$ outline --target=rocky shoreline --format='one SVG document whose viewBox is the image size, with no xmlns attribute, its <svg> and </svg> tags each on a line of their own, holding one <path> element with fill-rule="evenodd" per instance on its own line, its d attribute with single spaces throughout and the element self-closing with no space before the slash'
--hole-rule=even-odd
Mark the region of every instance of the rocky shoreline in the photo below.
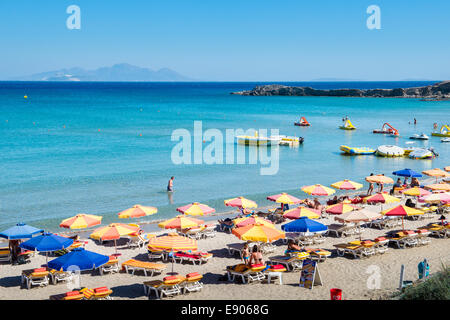
<svg viewBox="0 0 450 320">
<path fill-rule="evenodd" d="M 322 90 L 309 87 L 302 87 L 279 85 L 276 84 L 257 86 L 251 90 L 247 91 L 232 92 L 231 94 L 249 96 L 318 96 L 341 97 L 379 97 L 402 98 L 420 98 L 427 101 L 433 101 L 450 100 L 450 80 L 448 81 L 443 81 L 429 86 L 406 88 L 382 89 L 341 89 Z"/>
</svg>

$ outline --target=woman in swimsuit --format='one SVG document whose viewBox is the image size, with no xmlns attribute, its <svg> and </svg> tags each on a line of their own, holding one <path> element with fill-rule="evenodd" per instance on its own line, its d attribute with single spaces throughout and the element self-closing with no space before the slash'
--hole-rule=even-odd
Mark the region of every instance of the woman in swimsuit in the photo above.
<svg viewBox="0 0 450 320">
<path fill-rule="evenodd" d="M 252 253 L 249 260 L 249 264 L 250 266 L 253 264 L 264 264 L 264 262 L 262 254 L 259 250 L 257 245 L 256 244 L 253 248 Z"/>
</svg>

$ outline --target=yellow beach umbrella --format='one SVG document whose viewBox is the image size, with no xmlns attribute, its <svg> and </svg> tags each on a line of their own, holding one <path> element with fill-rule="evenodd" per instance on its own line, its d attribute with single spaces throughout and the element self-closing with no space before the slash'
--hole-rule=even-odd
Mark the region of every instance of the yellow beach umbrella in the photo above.
<svg viewBox="0 0 450 320">
<path fill-rule="evenodd" d="M 418 196 L 423 196 L 431 194 L 432 193 L 428 191 L 419 187 L 412 187 L 414 188 L 405 189 L 407 190 L 401 191 L 401 192 L 406 195 L 420 197 Z"/>
<path fill-rule="evenodd" d="M 177 235 L 176 233 L 170 233 L 167 235 L 160 236 L 149 239 L 148 248 L 152 250 L 159 250 L 174 251 L 197 250 L 197 242 L 195 239 L 191 239 L 187 237 Z"/>
<path fill-rule="evenodd" d="M 118 239 L 123 236 L 138 232 L 140 228 L 138 227 L 120 223 L 112 223 L 112 224 L 95 229 L 91 234 L 90 237 L 97 240 L 114 240 Z"/>
<path fill-rule="evenodd" d="M 270 221 L 255 215 L 252 215 L 252 216 L 240 218 L 237 218 L 233 220 L 235 226 L 238 227 L 242 227 L 247 225 L 258 224 L 262 224 L 269 227 L 274 228 L 275 228 L 274 224 Z"/>
<path fill-rule="evenodd" d="M 184 215 L 180 215 L 176 217 L 171 219 L 167 220 L 158 224 L 159 228 L 170 229 L 184 229 L 189 228 L 196 227 L 204 223 L 204 221 L 186 216 Z"/>
<path fill-rule="evenodd" d="M 359 183 L 346 179 L 344 179 L 344 180 L 336 182 L 330 185 L 334 188 L 341 190 L 357 190 L 363 187 L 363 185 Z"/>
<path fill-rule="evenodd" d="M 338 203 L 333 205 L 327 206 L 326 211 L 327 213 L 336 214 L 342 214 L 347 213 L 352 211 L 361 209 L 360 207 L 347 203 Z"/>
<path fill-rule="evenodd" d="M 285 233 L 274 228 L 266 226 L 262 224 L 255 224 L 237 228 L 233 228 L 232 233 L 242 240 L 252 241 L 259 242 L 271 242 L 280 239 L 285 238 Z"/>
<path fill-rule="evenodd" d="M 450 174 L 447 172 L 438 168 L 434 168 L 436 169 L 427 170 L 422 172 L 423 174 L 434 177 L 436 178 L 436 182 L 439 177 L 450 177 Z"/>
<path fill-rule="evenodd" d="M 121 218 L 134 218 L 152 215 L 158 212 L 157 208 L 139 205 L 134 205 L 134 206 L 119 213 L 118 212 L 118 217 Z"/>
<path fill-rule="evenodd" d="M 310 208 L 300 206 L 295 208 L 288 210 L 284 212 L 283 217 L 290 219 L 298 219 L 301 217 L 306 217 L 310 219 L 318 219 L 320 216 L 320 212 L 317 210 Z"/>
<path fill-rule="evenodd" d="M 288 204 L 298 204 L 302 202 L 302 200 L 283 192 L 283 193 L 275 195 L 269 196 L 267 198 L 268 200 L 273 201 L 277 203 Z"/>
<path fill-rule="evenodd" d="M 207 205 L 196 202 L 194 202 L 194 203 L 183 206 L 176 209 L 178 211 L 184 214 L 189 215 L 197 216 L 200 215 L 204 215 L 209 214 L 215 212 L 215 209 L 208 206 Z"/>
<path fill-rule="evenodd" d="M 318 184 L 314 184 L 316 185 L 305 186 L 301 188 L 301 190 L 310 195 L 323 196 L 328 196 L 335 193 L 336 191 L 332 189 L 325 186 Z"/>
<path fill-rule="evenodd" d="M 253 201 L 245 198 L 243 197 L 235 197 L 237 198 L 227 199 L 229 200 L 224 200 L 225 205 L 227 206 L 243 208 L 256 208 L 257 206 L 256 202 Z"/>
<path fill-rule="evenodd" d="M 64 228 L 75 229 L 81 229 L 90 227 L 101 224 L 102 216 L 91 215 L 87 214 L 79 214 L 75 216 L 67 219 L 65 219 L 61 222 L 60 227 Z"/>
</svg>

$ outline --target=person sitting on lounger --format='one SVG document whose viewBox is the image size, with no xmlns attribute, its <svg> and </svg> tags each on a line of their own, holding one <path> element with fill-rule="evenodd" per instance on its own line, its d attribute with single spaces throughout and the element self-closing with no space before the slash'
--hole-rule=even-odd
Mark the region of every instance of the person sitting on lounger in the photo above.
<svg viewBox="0 0 450 320">
<path fill-rule="evenodd" d="M 412 178 L 411 184 L 410 186 L 411 188 L 415 187 L 419 187 L 420 185 L 420 184 L 417 178 Z"/>
<path fill-rule="evenodd" d="M 409 207 L 414 208 L 416 207 L 415 203 L 409 198 L 408 198 L 405 203 L 405 206 Z"/>
<path fill-rule="evenodd" d="M 320 212 L 322 212 L 322 209 L 323 207 L 317 198 L 314 198 L 313 207 L 313 209 L 315 209 L 319 211 Z"/>
<path fill-rule="evenodd" d="M 264 264 L 264 262 L 262 254 L 259 249 L 257 245 L 256 244 L 253 248 L 252 253 L 250 257 L 248 265 L 250 266 L 253 264 Z"/>
<path fill-rule="evenodd" d="M 334 198 L 328 201 L 327 204 L 328 205 L 333 205 L 338 203 L 338 197 L 336 196 L 334 196 Z"/>
<path fill-rule="evenodd" d="M 309 199 L 307 197 L 307 200 L 306 198 L 304 202 L 305 206 L 306 206 L 310 208 L 313 208 L 314 207 L 314 203 Z"/>
<path fill-rule="evenodd" d="M 302 249 L 301 247 L 296 244 L 295 243 L 293 239 L 289 239 L 286 252 L 288 252 L 301 251 Z"/>
</svg>

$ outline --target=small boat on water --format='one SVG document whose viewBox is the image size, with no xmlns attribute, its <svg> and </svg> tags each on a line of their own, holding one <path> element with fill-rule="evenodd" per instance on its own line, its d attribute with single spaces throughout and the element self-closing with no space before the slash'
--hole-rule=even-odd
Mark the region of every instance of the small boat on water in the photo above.
<svg viewBox="0 0 450 320">
<path fill-rule="evenodd" d="M 237 142 L 239 144 L 243 145 L 266 146 L 279 145 L 279 144 L 281 140 L 280 136 L 273 137 L 269 137 L 259 136 L 257 131 L 256 131 L 254 136 L 243 135 L 241 136 L 236 136 Z"/>
<path fill-rule="evenodd" d="M 301 117 L 301 118 L 298 122 L 294 122 L 294 125 L 297 126 L 310 126 L 310 124 L 306 119 L 305 117 Z"/>
<path fill-rule="evenodd" d="M 445 138 L 441 139 L 442 144 L 443 143 L 448 142 L 450 142 L 450 136 L 449 138 Z"/>
<path fill-rule="evenodd" d="M 433 131 L 432 136 L 445 137 L 450 137 L 450 126 L 446 125 L 443 125 L 440 130 L 439 132 L 434 132 Z"/>
<path fill-rule="evenodd" d="M 346 130 L 355 130 L 356 128 L 351 122 L 349 119 L 347 119 L 344 124 L 345 125 L 339 126 L 339 129 Z"/>
<path fill-rule="evenodd" d="M 280 136 L 270 136 L 273 138 L 280 138 L 280 140 L 279 145 L 286 146 L 297 146 L 303 143 L 304 139 L 303 137 L 288 136 L 282 135 L 278 135 Z"/>
<path fill-rule="evenodd" d="M 413 135 L 409 137 L 409 139 L 422 140 L 429 140 L 429 138 L 426 134 L 422 133 L 423 134 L 418 135 L 420 134 L 413 134 Z"/>
<path fill-rule="evenodd" d="M 367 155 L 374 154 L 375 152 L 375 150 L 371 148 L 367 147 L 350 147 L 345 145 L 341 145 L 340 148 L 340 150 L 344 152 L 345 154 L 356 155 Z"/>
<path fill-rule="evenodd" d="M 380 134 L 389 134 L 393 136 L 399 136 L 399 134 L 398 130 L 393 127 L 388 123 L 384 123 L 381 129 L 382 130 L 376 130 L 378 129 L 373 130 L 373 133 Z"/>
<path fill-rule="evenodd" d="M 430 150 L 422 148 L 416 148 L 415 150 L 409 153 L 408 157 L 412 159 L 431 159 L 435 157 L 435 154 Z"/>
</svg>

